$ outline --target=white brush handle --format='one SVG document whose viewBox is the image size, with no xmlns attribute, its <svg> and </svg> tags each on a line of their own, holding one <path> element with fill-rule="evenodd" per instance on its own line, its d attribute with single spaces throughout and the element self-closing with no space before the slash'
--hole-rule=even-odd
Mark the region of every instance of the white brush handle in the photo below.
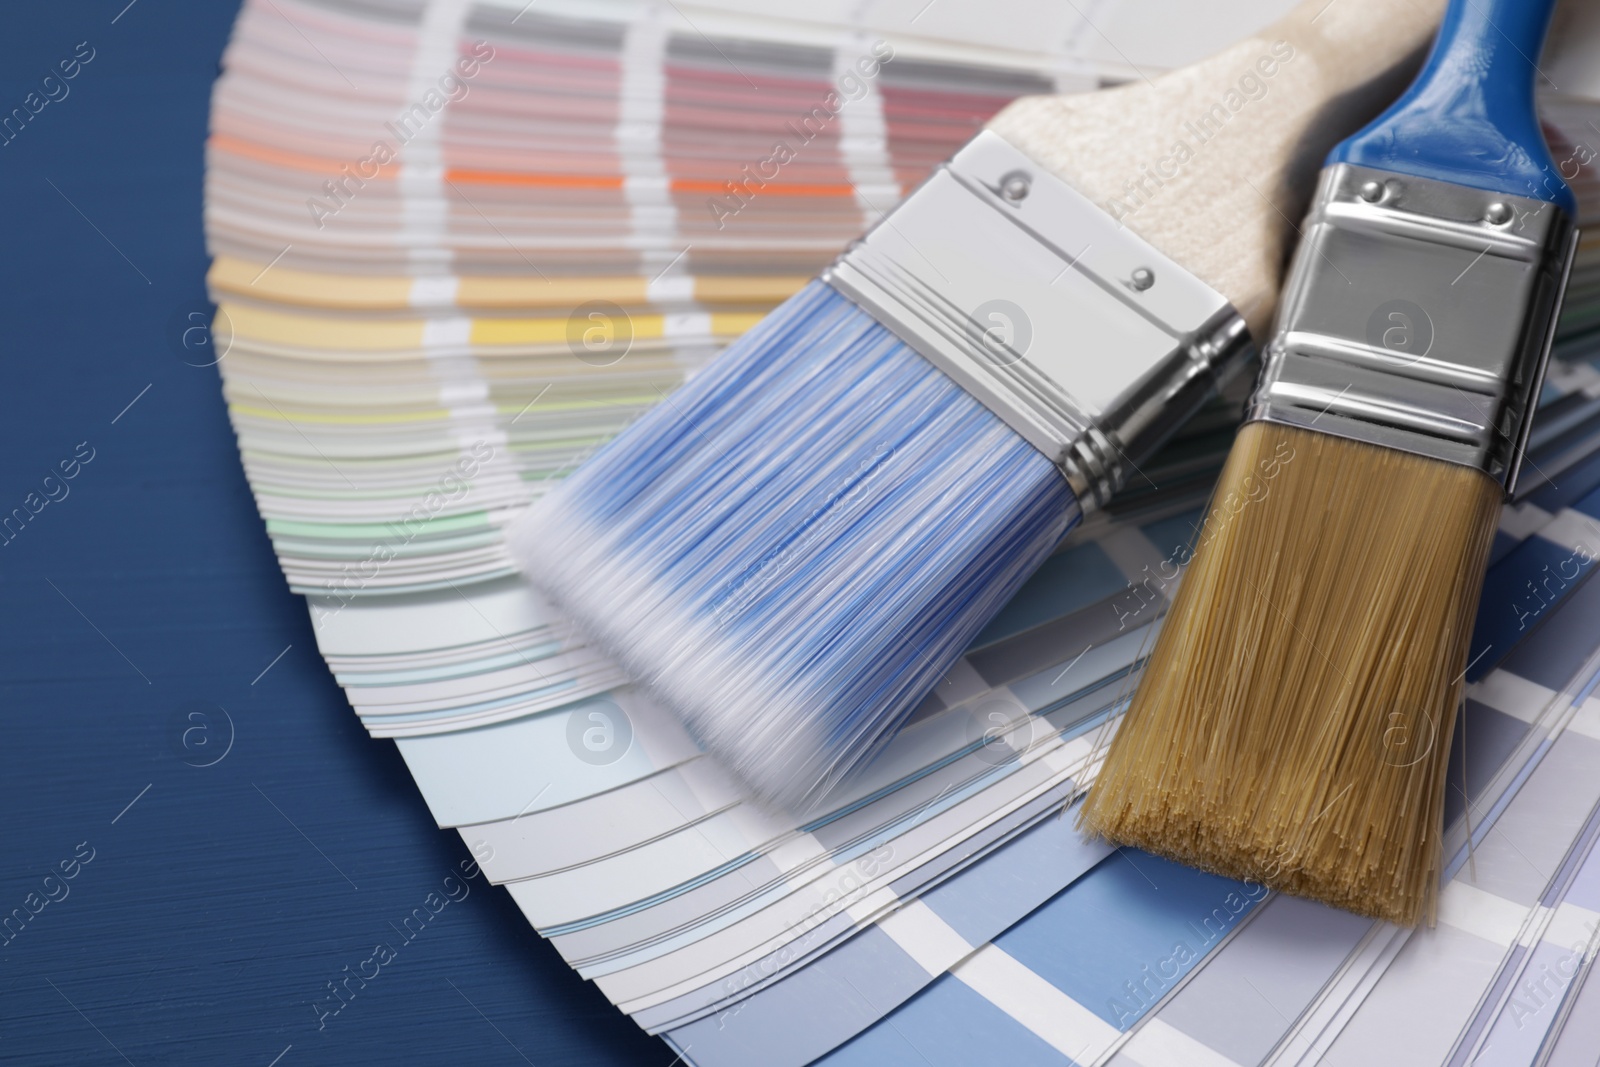
<svg viewBox="0 0 1600 1067">
<path fill-rule="evenodd" d="M 1328 150 L 1374 116 L 1406 86 L 1437 26 L 1445 0 L 1307 0 L 1278 22 L 1200 63 L 1150 79 L 1088 94 L 1025 97 L 1010 104 L 988 126 L 1067 182 L 1234 303 L 1258 341 L 1267 335 L 1286 259 L 1286 243 L 1295 231 Z"/>
</svg>

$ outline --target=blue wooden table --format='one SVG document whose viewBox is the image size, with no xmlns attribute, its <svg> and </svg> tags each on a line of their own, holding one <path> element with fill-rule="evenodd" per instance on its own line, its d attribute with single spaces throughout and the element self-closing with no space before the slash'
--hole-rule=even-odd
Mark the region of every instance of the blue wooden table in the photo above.
<svg viewBox="0 0 1600 1067">
<path fill-rule="evenodd" d="M 526 924 L 504 891 L 460 875 L 469 855 L 454 834 L 436 830 L 392 744 L 367 738 L 317 654 L 303 602 L 287 592 L 241 472 L 214 368 L 195 366 L 176 336 L 205 303 L 201 181 L 209 94 L 236 5 L 216 0 L 90 0 L 9 6 L 0 19 L 0 262 L 0 722 L 0 1064 L 80 1065 L 645 1064 L 666 1067 L 674 1058 L 572 973 Z"/>
</svg>

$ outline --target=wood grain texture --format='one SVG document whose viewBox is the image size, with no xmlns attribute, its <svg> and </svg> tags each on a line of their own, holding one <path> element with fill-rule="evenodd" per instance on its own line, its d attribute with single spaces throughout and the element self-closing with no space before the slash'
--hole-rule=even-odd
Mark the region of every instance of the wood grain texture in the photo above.
<svg viewBox="0 0 1600 1067">
<path fill-rule="evenodd" d="M 1230 300 L 1244 315 L 1255 338 L 1266 337 L 1289 247 L 1328 149 L 1370 119 L 1403 89 L 1422 59 L 1444 7 L 1440 0 L 1308 0 L 1277 22 L 1202 62 L 1158 77 L 1090 94 L 1026 97 L 1011 103 L 988 126 L 1066 181 Z"/>
</svg>

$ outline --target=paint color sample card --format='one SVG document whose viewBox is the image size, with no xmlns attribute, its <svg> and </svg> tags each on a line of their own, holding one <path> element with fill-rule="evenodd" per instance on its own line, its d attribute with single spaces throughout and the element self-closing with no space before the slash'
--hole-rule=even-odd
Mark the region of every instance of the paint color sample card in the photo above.
<svg viewBox="0 0 1600 1067">
<path fill-rule="evenodd" d="M 371 735 L 394 739 L 439 825 L 452 828 L 570 966 L 691 1063 L 1188 1063 L 1298 1062 L 1343 1042 L 1359 1062 L 1384 1062 L 1383 1028 L 1429 974 L 1455 975 L 1417 1047 L 1467 1061 L 1550 1046 L 1580 1023 L 1593 941 L 1572 960 L 1590 900 L 1595 801 L 1550 786 L 1597 767 L 1589 684 L 1600 627 L 1588 625 L 1600 518 L 1600 240 L 1584 240 L 1520 495 L 1504 514 L 1477 626 L 1450 839 L 1473 864 L 1453 869 L 1442 930 L 1481 932 L 1520 907 L 1512 954 L 1431 948 L 1450 932 L 1412 936 L 1079 837 L 1072 821 L 1164 614 L 1250 385 L 1242 381 L 1200 413 L 1112 505 L 1073 534 L 978 639 L 872 767 L 803 817 L 763 807 L 514 571 L 501 531 L 523 508 L 797 289 L 1017 95 L 1094 89 L 1187 62 L 1265 23 L 1288 4 L 1219 3 L 1198 22 L 1186 5 L 1130 0 L 1079 7 L 1018 0 L 973 4 L 582 3 L 451 0 L 252 0 L 243 7 L 214 97 L 205 197 L 215 321 L 178 324 L 190 363 L 218 366 L 245 471 L 290 587 L 306 596 L 323 656 Z M 1600 213 L 1600 185 L 1587 167 L 1600 105 L 1571 93 L 1546 97 L 1545 120 L 1589 213 Z M 1573 817 L 1545 828 L 1540 875 L 1481 903 L 1470 874 L 1496 878 L 1495 834 L 1522 833 L 1559 802 Z M 1546 993 L 1537 1039 L 1522 1035 L 1524 1003 L 1505 991 L 1542 968 L 1571 969 L 1570 992 Z M 1230 974 L 1261 981 L 1285 1015 L 1205 1000 Z"/>
</svg>

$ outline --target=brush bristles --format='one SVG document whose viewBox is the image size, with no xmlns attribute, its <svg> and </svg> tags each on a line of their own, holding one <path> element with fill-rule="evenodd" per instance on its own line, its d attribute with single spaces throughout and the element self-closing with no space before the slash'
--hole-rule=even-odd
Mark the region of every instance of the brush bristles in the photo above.
<svg viewBox="0 0 1600 1067">
<path fill-rule="evenodd" d="M 631 673 L 684 718 L 696 735 L 761 794 L 792 808 L 806 806 L 872 753 L 948 670 L 967 644 L 1052 550 L 1080 512 L 1067 481 L 1047 458 L 865 312 L 822 283 L 812 283 L 589 461 L 513 527 L 511 544 L 525 570 Z"/>
<path fill-rule="evenodd" d="M 1498 486 L 1476 470 L 1319 433 L 1257 422 L 1245 425 L 1236 441 L 1171 610 L 1081 816 L 1086 826 L 1114 841 L 1404 926 L 1433 920 L 1439 878 L 1445 776 L 1473 618 L 1502 497 Z"/>
</svg>

